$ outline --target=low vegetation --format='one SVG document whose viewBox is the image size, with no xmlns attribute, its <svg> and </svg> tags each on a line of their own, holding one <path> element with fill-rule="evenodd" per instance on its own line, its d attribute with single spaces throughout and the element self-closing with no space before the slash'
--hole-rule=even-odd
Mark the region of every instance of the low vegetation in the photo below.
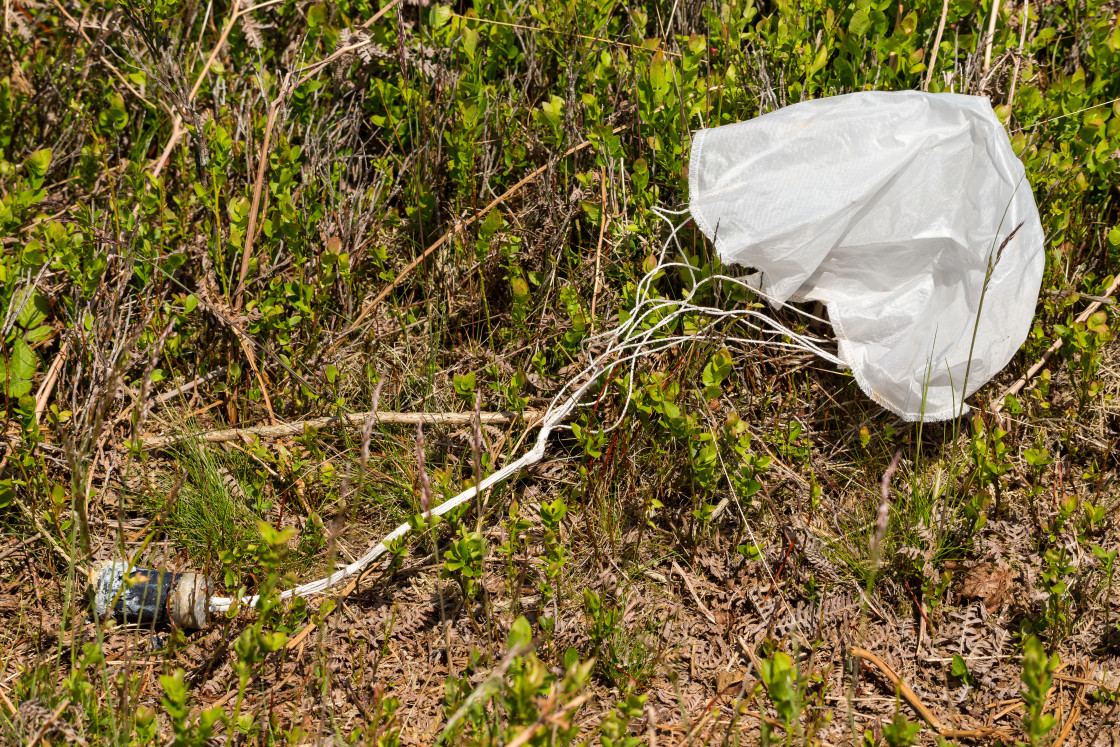
<svg viewBox="0 0 1120 747">
<path fill-rule="evenodd" d="M 0 47 L 0 501 L 0 739 L 21 744 L 722 745 L 1113 744 L 1120 705 L 1120 612 L 1115 595 L 1120 376 L 1112 289 L 1120 260 L 1120 33 L 1116 5 L 1092 0 L 979 1 L 685 0 L 627 4 L 605 0 L 391 1 L 4 0 Z M 1047 267 L 1031 335 L 1012 365 L 973 398 L 974 416 L 943 424 L 906 424 L 868 401 L 848 375 L 804 354 L 695 341 L 643 359 L 633 380 L 613 371 L 591 387 L 586 407 L 549 442 L 544 460 L 440 518 L 428 510 L 526 452 L 541 410 L 586 365 L 598 334 L 627 318 L 639 279 L 654 265 L 671 228 L 653 209 L 685 205 L 690 134 L 804 100 L 868 89 L 949 91 L 989 97 L 1027 169 L 1047 234 Z M 90 566 L 118 556 L 148 568 L 206 572 L 222 596 L 258 595 L 194 632 L 94 620 L 84 588 Z M 691 278 L 722 270 L 711 246 L 689 222 L 671 247 L 681 265 L 654 280 L 659 296 L 677 299 Z M 413 529 L 353 584 L 292 601 L 281 592 L 354 561 L 402 521 Z M 418 427 L 362 415 L 356 427 L 301 423 L 376 410 L 386 413 L 510 413 L 490 423 L 473 416 Z M 710 287 L 702 303 L 729 308 L 758 300 Z M 705 318 L 689 313 L 671 331 L 693 334 Z"/>
</svg>

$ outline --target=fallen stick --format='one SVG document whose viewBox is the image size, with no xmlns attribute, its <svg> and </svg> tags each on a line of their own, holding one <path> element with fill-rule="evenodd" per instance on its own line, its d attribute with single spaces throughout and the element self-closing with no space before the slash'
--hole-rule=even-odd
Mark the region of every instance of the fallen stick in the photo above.
<svg viewBox="0 0 1120 747">
<path fill-rule="evenodd" d="M 224 373 L 228 370 L 228 366 L 223 366 L 219 368 L 171 390 L 148 400 L 148 404 L 161 404 L 189 391 L 200 385 L 209 381 Z"/>
<path fill-rule="evenodd" d="M 991 412 L 1000 412 L 1007 397 L 1018 394 L 1042 369 L 1046 367 L 1052 357 L 1063 345 L 1063 339 L 1058 339 L 1047 349 L 1035 364 L 1009 387 L 995 400 L 991 404 Z M 1092 303 L 1076 318 L 1076 322 L 1084 323 L 1090 316 L 1101 308 L 1113 295 L 1120 286 L 1120 275 L 1118 275 L 1110 285 L 1104 295 Z"/>
<path fill-rule="evenodd" d="M 371 38 L 338 49 L 326 58 L 284 76 L 278 94 L 270 103 L 261 145 L 258 156 L 258 166 L 253 188 L 252 198 L 242 253 L 238 281 L 233 293 L 232 303 L 235 309 L 240 309 L 242 293 L 246 286 L 253 246 L 257 233 L 257 224 L 260 210 L 262 190 L 269 163 L 271 139 L 281 109 L 300 86 L 338 59 L 356 50 L 374 43 Z M 362 24 L 362 28 L 368 28 L 389 11 L 399 5 L 402 0 L 392 0 Z M 304 73 L 297 79 L 293 76 Z"/>
<path fill-rule="evenodd" d="M 366 304 L 357 317 L 337 339 L 343 339 L 359 327 L 362 321 L 418 266 L 440 247 L 461 231 L 473 224 L 486 215 L 494 208 L 518 192 L 522 188 L 544 173 L 553 164 L 549 163 L 538 168 L 523 178 L 480 210 L 445 233 L 411 262 L 403 268 L 393 281 L 380 292 L 373 300 Z M 592 141 L 585 141 L 566 150 L 559 158 L 565 158 L 590 146 Z M 620 126 L 613 129 L 613 133 L 619 133 L 626 126 Z"/>
<path fill-rule="evenodd" d="M 63 340 L 42 384 L 36 394 L 34 416 L 36 424 L 40 422 L 42 415 L 48 407 L 49 400 L 58 379 L 59 374 L 69 352 L 70 337 L 66 336 Z"/>
<path fill-rule="evenodd" d="M 40 422 L 43 414 L 47 408 L 50 396 L 57 382 L 59 373 L 69 352 L 69 337 L 65 337 L 35 397 L 34 421 L 37 426 Z M 15 441 L 6 444 L 7 449 L 3 457 L 0 461 L 0 473 L 2 473 L 15 449 Z"/>
<path fill-rule="evenodd" d="M 1076 696 L 1069 716 L 1066 721 L 1062 730 L 1052 747 L 1062 747 L 1068 738 L 1073 728 L 1081 714 L 1081 708 L 1087 685 L 1082 684 Z"/>
<path fill-rule="evenodd" d="M 597 301 L 601 283 L 600 273 L 601 255 L 608 218 L 607 205 L 607 175 L 603 173 L 600 180 L 601 184 L 601 198 L 599 234 L 595 256 L 594 284 L 590 315 L 592 325 L 594 325 Z"/>
<path fill-rule="evenodd" d="M 187 96 L 188 104 L 195 99 L 206 76 L 219 55 L 235 25 L 242 17 L 260 9 L 282 2 L 282 0 L 266 0 L 266 2 L 251 6 L 239 8 L 235 5 L 226 22 L 217 42 L 211 51 L 196 78 Z M 181 137 L 189 131 L 183 124 L 181 116 L 173 115 L 172 126 L 172 132 L 160 156 L 152 166 L 152 176 L 158 176 L 166 164 L 175 146 Z"/>
<path fill-rule="evenodd" d="M 302 434 L 307 429 L 318 429 L 338 425 L 354 428 L 361 428 L 371 416 L 376 415 L 377 422 L 394 425 L 416 425 L 421 424 L 463 426 L 470 424 L 473 414 L 469 412 L 457 413 L 417 413 L 381 411 L 352 413 L 340 416 L 329 416 L 282 424 L 217 430 L 200 433 L 150 437 L 142 440 L 141 448 L 145 450 L 159 449 L 192 440 L 210 443 L 231 441 L 253 436 L 265 438 L 278 438 Z M 524 413 L 506 412 L 480 413 L 480 422 L 484 424 L 508 424 L 523 418 L 531 425 L 536 424 L 544 414 L 537 411 L 528 411 Z"/>
<path fill-rule="evenodd" d="M 0 560 L 2 560 L 21 549 L 29 543 L 37 539 L 42 535 L 38 532 L 30 536 L 20 539 L 12 546 L 8 548 L 2 553 L 0 553 Z"/>
<path fill-rule="evenodd" d="M 996 22 L 998 17 L 1000 6 L 999 0 L 995 0 L 992 4 L 989 20 L 988 30 L 986 35 L 987 39 L 983 69 L 984 73 L 988 71 L 991 65 L 991 56 L 995 32 Z"/>
<path fill-rule="evenodd" d="M 15 706 L 4 693 L 2 689 L 0 689 L 0 703 L 2 703 L 8 711 L 11 716 L 14 717 L 18 716 L 18 710 Z"/>
<path fill-rule="evenodd" d="M 942 40 L 949 8 L 949 0 L 944 0 L 937 31 L 935 37 L 930 53 L 929 65 L 924 83 L 922 87 L 922 91 L 927 91 L 932 80 L 940 46 Z"/>
<path fill-rule="evenodd" d="M 719 625 L 713 614 L 708 610 L 699 597 L 692 583 L 678 563 L 674 560 L 672 563 L 672 568 L 683 581 L 693 600 L 702 614 L 710 623 Z"/>
<path fill-rule="evenodd" d="M 1008 735 L 992 727 L 968 730 L 959 730 L 948 727 L 941 723 L 933 713 L 925 706 L 914 692 L 893 670 L 889 665 L 876 655 L 862 648 L 852 647 L 849 653 L 854 657 L 863 659 L 875 665 L 880 671 L 897 689 L 899 693 L 931 727 L 943 737 L 952 738 L 973 738 L 996 737 L 1011 739 Z"/>
</svg>

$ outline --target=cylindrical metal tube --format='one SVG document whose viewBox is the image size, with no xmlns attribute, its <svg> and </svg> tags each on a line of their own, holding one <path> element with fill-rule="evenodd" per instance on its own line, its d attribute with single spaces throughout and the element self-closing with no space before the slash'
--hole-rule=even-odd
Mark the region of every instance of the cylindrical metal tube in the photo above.
<svg viewBox="0 0 1120 747">
<path fill-rule="evenodd" d="M 112 617 L 122 623 L 169 625 L 185 629 L 203 629 L 208 623 L 209 600 L 212 584 L 205 576 L 191 572 L 181 573 L 134 567 L 123 561 L 111 560 L 96 565 L 90 573 L 89 582 L 92 589 L 94 609 L 98 618 Z"/>
</svg>

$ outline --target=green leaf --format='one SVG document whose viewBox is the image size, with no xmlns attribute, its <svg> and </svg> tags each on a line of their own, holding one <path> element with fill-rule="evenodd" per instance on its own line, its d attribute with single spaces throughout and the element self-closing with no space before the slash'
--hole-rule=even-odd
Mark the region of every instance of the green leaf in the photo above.
<svg viewBox="0 0 1120 747">
<path fill-rule="evenodd" d="M 865 35 L 872 25 L 868 10 L 863 8 L 854 13 L 849 24 L 849 32 L 855 35 L 860 36 Z"/>
<path fill-rule="evenodd" d="M 479 234 L 481 239 L 488 241 L 501 228 L 503 220 L 501 213 L 497 210 L 492 210 L 486 214 L 480 225 Z"/>
<path fill-rule="evenodd" d="M 559 126 L 562 118 L 565 105 L 564 99 L 556 95 L 552 95 L 550 101 L 542 102 L 541 107 L 541 114 L 550 126 L 554 128 Z"/>
<path fill-rule="evenodd" d="M 715 354 L 702 372 L 702 378 L 703 384 L 707 387 L 717 387 L 729 374 L 732 367 L 732 358 L 730 352 L 725 348 L 723 348 Z"/>
<path fill-rule="evenodd" d="M 310 28 L 315 28 L 326 24 L 328 17 L 328 9 L 325 3 L 320 3 L 313 6 L 308 10 L 307 17 L 307 23 Z"/>
<path fill-rule="evenodd" d="M 652 88 L 659 97 L 664 95 L 669 89 L 669 84 L 667 72 L 667 64 L 658 54 L 650 66 L 650 80 Z"/>
<path fill-rule="evenodd" d="M 0 381 L 3 381 L 5 394 L 10 398 L 17 398 L 25 396 L 31 391 L 33 378 L 38 364 L 38 357 L 22 337 L 17 337 L 11 347 L 9 360 L 5 361 L 0 358 Z"/>
<path fill-rule="evenodd" d="M 49 311 L 49 306 L 45 298 L 37 292 L 27 301 L 17 319 L 18 325 L 24 329 L 29 330 L 42 324 L 47 318 Z"/>
<path fill-rule="evenodd" d="M 828 61 L 829 53 L 826 45 L 822 44 L 820 48 L 817 52 L 809 71 L 810 76 L 822 69 Z"/>
<path fill-rule="evenodd" d="M 40 183 L 46 174 L 52 158 L 52 151 L 48 148 L 44 148 L 36 151 L 27 158 L 24 165 L 32 179 Z"/>
<path fill-rule="evenodd" d="M 519 304 L 525 303 L 529 297 L 529 290 L 528 285 L 525 279 L 520 277 L 514 277 L 510 282 L 511 294 L 515 302 Z"/>
<path fill-rule="evenodd" d="M 507 647 L 511 650 L 518 647 L 530 645 L 532 640 L 532 632 L 530 624 L 524 616 L 519 616 L 512 625 L 507 641 Z"/>
<path fill-rule="evenodd" d="M 441 5 L 437 5 L 430 10 L 429 22 L 433 29 L 439 29 L 448 23 L 454 14 L 450 6 Z"/>
<path fill-rule="evenodd" d="M 461 396 L 468 397 L 474 393 L 476 384 L 476 375 L 474 371 L 463 375 L 454 375 L 453 380 L 455 391 Z"/>
<path fill-rule="evenodd" d="M 1098 335 L 1107 334 L 1108 330 L 1107 322 L 1108 320 L 1107 312 L 1102 310 L 1096 312 L 1090 316 L 1086 323 L 1087 329 Z"/>
</svg>

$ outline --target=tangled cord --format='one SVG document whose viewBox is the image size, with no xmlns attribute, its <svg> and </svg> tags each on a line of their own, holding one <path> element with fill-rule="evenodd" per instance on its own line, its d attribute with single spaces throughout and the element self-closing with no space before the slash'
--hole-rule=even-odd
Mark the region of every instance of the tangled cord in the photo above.
<svg viewBox="0 0 1120 747">
<path fill-rule="evenodd" d="M 587 338 L 582 346 L 586 354 L 592 355 L 591 362 L 578 374 L 563 385 L 546 410 L 533 448 L 518 459 L 431 510 L 432 515 L 441 516 L 543 458 L 548 438 L 581 403 L 582 398 L 599 378 L 623 365 L 629 366 L 626 397 L 617 420 L 601 432 L 611 432 L 622 423 L 632 397 L 638 361 L 688 342 L 716 341 L 746 346 L 755 345 L 808 352 L 839 366 L 846 364 L 824 348 L 831 341 L 795 332 L 771 316 L 753 308 L 726 310 L 692 303 L 695 296 L 706 285 L 715 286 L 716 282 L 736 285 L 771 302 L 773 306 L 784 307 L 812 320 L 824 321 L 801 309 L 772 301 L 750 278 L 735 278 L 721 274 L 711 274 L 697 280 L 694 267 L 684 262 L 665 262 L 665 256 L 671 244 L 684 254 L 677 234 L 689 221 L 674 224 L 673 216 L 688 215 L 688 210 L 673 211 L 655 208 L 653 212 L 670 225 L 670 232 L 661 249 L 656 266 L 644 275 L 636 286 L 634 306 L 626 320 L 613 329 Z M 282 592 L 281 599 L 321 593 L 360 573 L 389 550 L 389 545 L 409 533 L 411 525 L 403 522 L 366 554 L 329 576 Z M 653 283 L 662 272 L 678 267 L 691 278 L 692 286 L 682 300 L 660 298 L 653 289 Z M 669 330 L 685 314 L 700 314 L 713 318 L 713 323 L 698 333 L 656 337 Z M 236 604 L 254 606 L 260 597 L 254 595 L 239 598 L 211 597 L 210 608 L 212 612 L 226 612 Z M 756 332 L 777 336 L 758 339 L 720 334 L 720 327 L 739 323 Z"/>
</svg>

